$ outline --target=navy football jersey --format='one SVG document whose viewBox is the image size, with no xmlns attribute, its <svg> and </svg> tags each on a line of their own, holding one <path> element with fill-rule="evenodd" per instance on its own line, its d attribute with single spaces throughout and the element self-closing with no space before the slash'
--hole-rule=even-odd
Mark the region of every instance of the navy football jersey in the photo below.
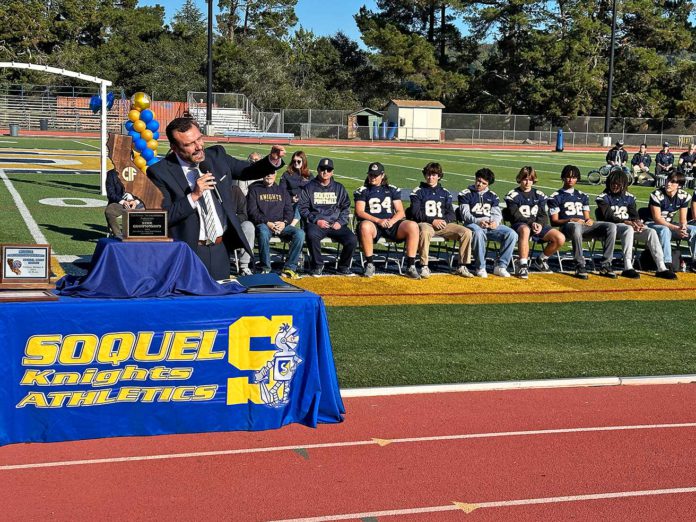
<svg viewBox="0 0 696 522">
<path fill-rule="evenodd" d="M 374 217 L 381 219 L 389 219 L 396 213 L 393 206 L 393 202 L 401 199 L 400 189 L 392 185 L 387 185 L 383 186 L 360 186 L 354 193 L 355 202 L 361 201 L 365 201 L 365 211 Z"/>
<path fill-rule="evenodd" d="M 688 208 L 691 201 L 691 196 L 689 196 L 687 192 L 680 188 L 671 199 L 666 193 L 663 187 L 651 193 L 649 201 L 649 207 L 659 207 L 663 219 L 671 223 L 675 214 L 682 208 Z"/>
<path fill-rule="evenodd" d="M 499 199 L 497 195 L 490 190 L 485 190 L 481 192 L 476 191 L 473 185 L 458 194 L 458 202 L 460 206 L 468 206 L 468 210 L 473 217 L 477 219 L 486 218 L 491 218 L 493 209 L 499 206 Z"/>
<path fill-rule="evenodd" d="M 638 214 L 636 206 L 636 200 L 635 196 L 628 192 L 624 194 L 611 194 L 602 192 L 596 198 L 596 202 L 601 220 L 610 222 L 619 223 L 629 220 L 634 220 L 638 219 Z"/>
<path fill-rule="evenodd" d="M 533 188 L 528 192 L 524 192 L 518 188 L 512 190 L 506 195 L 505 200 L 510 216 L 511 223 L 526 223 L 530 224 L 536 222 L 544 224 L 546 216 L 545 206 L 547 198 L 543 192 L 537 189 Z"/>
<path fill-rule="evenodd" d="M 561 189 L 552 194 L 547 202 L 550 215 L 557 214 L 559 219 L 565 219 L 584 218 L 584 211 L 589 211 L 589 197 L 584 193 L 576 189 L 565 190 Z"/>
<path fill-rule="evenodd" d="M 453 208 L 453 198 L 451 193 L 439 184 L 434 187 L 430 187 L 427 183 L 422 182 L 419 187 L 415 188 L 410 195 L 411 208 L 412 219 L 418 222 L 424 222 L 431 223 L 436 219 L 440 219 L 452 223 L 455 219 L 455 214 Z"/>
</svg>

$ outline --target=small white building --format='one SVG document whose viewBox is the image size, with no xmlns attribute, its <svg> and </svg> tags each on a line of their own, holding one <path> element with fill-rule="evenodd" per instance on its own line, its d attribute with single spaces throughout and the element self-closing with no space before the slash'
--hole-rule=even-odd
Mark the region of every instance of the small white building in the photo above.
<svg viewBox="0 0 696 522">
<path fill-rule="evenodd" d="M 445 107 L 442 103 L 435 101 L 403 100 L 391 100 L 386 108 L 388 122 L 397 124 L 396 140 L 417 140 L 440 141 L 441 137 L 442 111 Z"/>
</svg>

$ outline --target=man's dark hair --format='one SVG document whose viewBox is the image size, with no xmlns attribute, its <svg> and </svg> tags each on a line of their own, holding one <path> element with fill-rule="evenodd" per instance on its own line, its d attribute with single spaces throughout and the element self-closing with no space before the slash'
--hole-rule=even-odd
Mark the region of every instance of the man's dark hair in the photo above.
<svg viewBox="0 0 696 522">
<path fill-rule="evenodd" d="M 174 143 L 174 139 L 173 134 L 175 132 L 183 133 L 189 131 L 193 126 L 200 130 L 200 127 L 196 120 L 189 117 L 179 117 L 170 121 L 166 128 L 166 135 L 168 140 L 170 144 Z"/>
<path fill-rule="evenodd" d="M 495 176 L 493 172 L 488 168 L 482 168 L 475 172 L 474 178 L 476 179 L 480 178 L 485 180 L 490 185 L 494 184 L 495 180 Z"/>
<path fill-rule="evenodd" d="M 431 174 L 436 174 L 438 177 L 438 179 L 443 179 L 444 175 L 442 168 L 440 164 L 436 162 L 430 162 L 423 168 L 422 172 L 424 176 Z"/>
<path fill-rule="evenodd" d="M 579 182 L 581 176 L 580 171 L 578 167 L 573 165 L 566 165 L 563 169 L 561 175 L 561 179 L 565 180 L 567 178 L 577 178 Z"/>
<path fill-rule="evenodd" d="M 673 172 L 667 176 L 666 181 L 666 182 L 670 182 L 672 181 L 676 182 L 679 186 L 680 188 L 684 186 L 686 180 L 686 176 L 681 172 Z"/>
<path fill-rule="evenodd" d="M 620 188 L 618 193 L 622 195 L 626 193 L 628 185 L 628 176 L 621 167 L 615 167 L 611 169 L 611 170 L 605 181 L 605 186 L 606 188 L 604 192 L 608 194 L 612 194 L 613 193 L 611 188 L 612 184 L 618 184 Z"/>
</svg>

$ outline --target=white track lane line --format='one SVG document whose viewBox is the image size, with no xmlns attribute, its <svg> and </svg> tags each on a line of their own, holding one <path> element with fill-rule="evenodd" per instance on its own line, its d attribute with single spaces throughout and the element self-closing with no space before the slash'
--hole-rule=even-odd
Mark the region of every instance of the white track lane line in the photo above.
<svg viewBox="0 0 696 522">
<path fill-rule="evenodd" d="M 73 140 L 74 142 L 85 146 L 94 148 L 99 150 L 100 148 L 101 147 L 90 144 L 85 143 L 77 140 Z"/>
<path fill-rule="evenodd" d="M 0 471 L 83 465 L 108 464 L 113 463 L 203 457 L 288 451 L 361 446 L 374 445 L 383 446 L 402 443 L 418 443 L 453 440 L 483 439 L 490 438 L 530 436 L 595 432 L 612 432 L 642 430 L 696 428 L 696 423 L 686 423 L 642 425 L 608 426 L 577 428 L 479 433 L 391 439 L 374 438 L 366 440 L 287 446 L 252 448 L 198 452 L 121 457 L 33 463 L 8 465 L 0 466 Z"/>
<path fill-rule="evenodd" d="M 501 501 L 476 503 L 454 502 L 450 505 L 371 512 L 330 515 L 305 518 L 276 520 L 271 522 L 319 522 L 397 516 L 460 510 L 468 514 L 477 509 L 503 507 L 561 503 L 608 499 L 681 494 L 696 493 L 696 487 L 631 491 L 578 495 Z"/>
<path fill-rule="evenodd" d="M 38 225 L 34 219 L 17 191 L 3 169 L 0 169 L 0 178 L 4 183 L 8 191 L 12 197 L 15 205 L 28 228 L 32 236 L 35 243 L 40 244 L 47 244 L 48 242 L 46 238 L 40 230 Z M 54 249 L 51 254 L 56 255 L 56 253 Z"/>
</svg>

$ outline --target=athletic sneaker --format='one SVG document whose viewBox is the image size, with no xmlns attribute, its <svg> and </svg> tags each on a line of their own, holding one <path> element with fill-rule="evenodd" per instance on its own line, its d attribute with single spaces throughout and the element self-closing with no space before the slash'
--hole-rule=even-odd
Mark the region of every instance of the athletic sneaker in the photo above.
<svg viewBox="0 0 696 522">
<path fill-rule="evenodd" d="M 529 275 L 529 272 L 527 264 L 519 264 L 516 271 L 516 276 L 521 279 L 528 279 Z"/>
<path fill-rule="evenodd" d="M 507 271 L 506 267 L 500 266 L 496 266 L 494 269 L 494 275 L 505 278 L 507 278 L 511 277 L 510 273 Z"/>
<path fill-rule="evenodd" d="M 658 271 L 655 273 L 655 277 L 669 280 L 673 280 L 677 279 L 677 275 L 671 270 L 668 269 L 663 271 Z"/>
<path fill-rule="evenodd" d="M 621 276 L 626 278 L 633 279 L 640 279 L 640 274 L 634 269 L 626 269 L 621 272 Z"/>
<path fill-rule="evenodd" d="M 613 279 L 617 278 L 617 274 L 614 271 L 610 263 L 602 263 L 599 269 L 599 275 L 607 277 L 611 279 Z"/>
<path fill-rule="evenodd" d="M 532 269 L 533 267 L 537 272 L 547 273 L 551 272 L 550 268 L 546 260 L 541 260 L 538 256 L 533 260 L 532 265 Z"/>
<path fill-rule="evenodd" d="M 426 279 L 430 277 L 431 276 L 431 272 L 428 266 L 423 266 L 421 269 L 420 273 L 420 277 L 424 279 Z"/>
<path fill-rule="evenodd" d="M 310 275 L 314 277 L 321 277 L 322 275 L 323 270 L 323 266 L 318 266 L 320 267 L 312 268 L 310 271 Z"/>
<path fill-rule="evenodd" d="M 470 278 L 474 277 L 465 265 L 460 265 L 454 273 L 456 275 L 458 275 L 466 278 Z"/>
<path fill-rule="evenodd" d="M 341 266 L 340 265 L 337 269 L 337 274 L 350 277 L 355 275 L 349 267 Z"/>
<path fill-rule="evenodd" d="M 485 268 L 481 268 L 477 270 L 474 275 L 477 277 L 482 278 L 487 278 L 488 276 L 487 272 Z"/>
<path fill-rule="evenodd" d="M 295 271 L 288 268 L 286 268 L 282 270 L 281 275 L 283 277 L 294 280 L 296 279 L 300 279 L 300 277 Z"/>
<path fill-rule="evenodd" d="M 243 267 L 242 269 L 241 267 L 240 274 L 238 275 L 244 276 L 248 276 L 253 275 L 253 273 L 249 267 Z"/>
<path fill-rule="evenodd" d="M 375 267 L 373 263 L 367 263 L 364 268 L 363 275 L 368 278 L 373 277 L 375 274 Z"/>
<path fill-rule="evenodd" d="M 580 278 L 578 279 L 586 280 L 588 279 L 588 275 L 586 267 L 583 265 L 577 265 L 575 273 L 575 277 Z"/>
<path fill-rule="evenodd" d="M 406 276 L 413 279 L 419 279 L 421 278 L 415 265 L 412 265 L 407 268 L 406 272 Z"/>
</svg>

